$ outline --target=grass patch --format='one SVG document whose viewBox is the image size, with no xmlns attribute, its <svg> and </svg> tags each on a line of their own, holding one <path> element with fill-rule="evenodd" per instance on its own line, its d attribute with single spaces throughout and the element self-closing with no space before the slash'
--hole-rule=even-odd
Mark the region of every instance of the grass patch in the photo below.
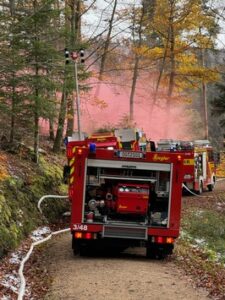
<svg viewBox="0 0 225 300">
<path fill-rule="evenodd" d="M 197 209 L 195 210 L 191 209 L 187 210 L 183 217 L 182 226 L 184 233 L 186 233 L 186 237 L 192 244 L 196 245 L 201 248 L 204 252 L 208 254 L 208 258 L 212 260 L 221 262 L 221 263 L 225 264 L 225 215 L 219 213 L 215 211 L 205 210 L 201 210 Z"/>
</svg>

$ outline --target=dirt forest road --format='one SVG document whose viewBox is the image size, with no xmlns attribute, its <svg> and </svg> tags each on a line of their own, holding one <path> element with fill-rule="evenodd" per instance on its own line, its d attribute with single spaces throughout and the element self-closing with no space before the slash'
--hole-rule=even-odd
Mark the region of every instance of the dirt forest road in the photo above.
<svg viewBox="0 0 225 300">
<path fill-rule="evenodd" d="M 43 300 L 115 300 L 119 299 L 134 300 L 182 300 L 186 299 L 189 300 L 200 300 L 207 299 L 207 292 L 200 290 L 194 288 L 189 277 L 185 276 L 183 272 L 171 261 L 149 260 L 145 257 L 145 249 L 139 248 L 131 249 L 116 256 L 74 257 L 71 247 L 71 237 L 69 233 L 53 240 L 47 252 L 47 261 L 50 261 L 49 270 L 52 281 L 50 290 Z"/>
<path fill-rule="evenodd" d="M 82 257 L 78 256 L 74 257 L 71 247 L 71 235 L 68 233 L 56 238 L 50 242 L 45 253 L 45 261 L 49 274 L 52 279 L 50 290 L 43 300 L 143 300 L 201 300 L 208 299 L 206 290 L 194 288 L 192 279 L 183 272 L 175 263 L 171 257 L 169 260 L 150 260 L 145 257 L 145 249 L 139 248 L 129 249 L 125 252 L 118 255 L 105 256 L 101 255 L 92 257 Z M 204 193 L 204 202 L 207 206 L 207 198 L 212 199 L 218 197 L 225 188 L 224 180 L 218 182 L 214 193 Z M 183 201 L 187 201 L 190 203 L 197 200 L 194 196 L 184 197 Z"/>
</svg>

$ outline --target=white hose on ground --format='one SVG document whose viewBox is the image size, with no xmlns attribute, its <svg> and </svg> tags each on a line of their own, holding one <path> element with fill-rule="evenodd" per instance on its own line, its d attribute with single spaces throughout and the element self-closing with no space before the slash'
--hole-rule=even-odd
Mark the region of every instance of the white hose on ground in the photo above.
<svg viewBox="0 0 225 300">
<path fill-rule="evenodd" d="M 48 236 L 39 241 L 34 242 L 32 243 L 30 248 L 26 255 L 21 262 L 20 265 L 19 269 L 18 274 L 20 278 L 20 286 L 18 294 L 18 300 L 23 300 L 24 294 L 25 294 L 26 282 L 25 278 L 23 274 L 24 265 L 28 260 L 33 251 L 34 247 L 49 240 L 54 235 L 60 234 L 65 232 L 70 231 L 70 227 L 65 229 L 53 232 Z M 42 213 L 41 206 L 42 201 L 47 198 L 53 198 L 64 199 L 68 198 L 68 196 L 50 195 L 46 195 L 42 197 L 41 197 L 39 201 L 38 202 L 38 208 L 41 213 Z"/>
<path fill-rule="evenodd" d="M 51 198 L 62 199 L 66 199 L 69 197 L 67 196 L 52 195 L 46 195 L 42 197 L 41 197 L 38 202 L 38 205 L 37 205 L 40 212 L 43 213 L 41 209 L 41 204 L 43 201 L 44 200 L 47 198 Z"/>
<path fill-rule="evenodd" d="M 213 196 L 210 196 L 206 195 L 208 196 L 199 195 L 190 190 L 183 182 L 182 187 L 184 188 L 190 193 L 195 196 L 203 198 L 210 198 L 208 197 L 213 198 Z"/>
</svg>

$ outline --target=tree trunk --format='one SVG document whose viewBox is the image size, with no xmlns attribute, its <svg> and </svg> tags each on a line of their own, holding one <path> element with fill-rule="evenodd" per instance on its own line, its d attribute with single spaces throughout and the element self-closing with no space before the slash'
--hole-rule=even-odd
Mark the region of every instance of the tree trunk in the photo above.
<svg viewBox="0 0 225 300">
<path fill-rule="evenodd" d="M 131 125 L 134 120 L 134 99 L 136 88 L 137 81 L 138 75 L 138 71 L 140 58 L 138 54 L 135 54 L 135 60 L 133 72 L 132 84 L 130 98 L 130 112 L 129 117 Z M 142 11 L 139 25 L 138 32 L 138 40 L 137 47 L 140 47 L 142 43 L 142 30 L 144 14 L 145 12 L 144 5 L 142 5 Z M 135 26 L 135 20 L 134 22 L 134 28 Z"/>
<path fill-rule="evenodd" d="M 39 161 L 39 110 L 40 106 L 39 99 L 39 92 L 38 88 L 35 88 L 35 100 L 34 117 L 34 160 L 38 165 Z M 35 72 L 37 78 L 39 74 L 39 69 L 37 65 Z"/>
<path fill-rule="evenodd" d="M 40 107 L 39 98 L 39 90 L 37 86 L 35 88 L 35 98 L 34 117 L 34 160 L 38 165 L 39 161 L 39 111 Z M 39 71 L 37 54 L 35 54 L 35 75 L 36 83 L 37 85 L 39 75 Z M 33 3 L 34 10 L 34 14 L 36 11 L 36 4 L 37 6 L 36 0 Z M 35 35 L 37 32 L 37 28 L 35 23 Z M 38 40 L 37 36 L 36 35 L 35 40 Z"/>
<path fill-rule="evenodd" d="M 130 112 L 129 116 L 130 122 L 131 124 L 134 120 L 134 99 L 136 87 L 137 80 L 138 74 L 139 58 L 137 54 L 135 56 L 135 62 L 133 72 L 132 86 L 131 90 L 130 99 Z"/>
<path fill-rule="evenodd" d="M 54 141 L 55 138 L 54 133 L 54 123 L 51 117 L 49 120 L 49 139 L 52 141 Z"/>
<path fill-rule="evenodd" d="M 74 114 L 75 116 L 74 105 L 75 105 L 74 100 L 74 96 L 73 98 L 71 94 L 69 98 L 68 96 L 67 103 L 67 121 L 66 136 L 71 136 L 73 132 L 74 128 L 75 121 L 75 117 Z"/>
<path fill-rule="evenodd" d="M 207 85 L 203 78 L 202 83 L 202 100 L 203 106 L 204 124 L 204 133 L 205 131 L 204 137 L 207 141 L 209 138 L 208 121 L 208 111 L 207 94 Z M 205 51 L 202 47 L 201 51 L 202 67 L 205 67 Z"/>
<path fill-rule="evenodd" d="M 170 44 L 170 69 L 169 82 L 167 98 L 166 105 L 166 120 L 165 124 L 166 124 L 164 132 L 165 138 L 170 137 L 170 133 L 171 113 L 171 101 L 173 93 L 174 88 L 175 74 L 175 51 L 174 53 L 175 48 L 175 44 L 174 27 L 174 16 L 175 2 L 174 0 L 170 0 L 170 11 L 169 24 L 170 40 L 169 38 Z"/>
<path fill-rule="evenodd" d="M 72 0 L 70 4 L 71 13 L 70 20 L 71 39 L 70 44 L 72 50 L 77 50 L 77 47 L 80 42 L 81 36 L 81 0 Z M 75 112 L 74 109 L 75 105 L 74 100 L 75 100 L 73 96 L 71 96 L 71 98 L 67 103 L 68 107 L 67 108 L 69 118 L 67 120 L 67 129 L 66 131 L 68 136 L 72 134 L 74 129 L 75 119 L 75 115 L 74 117 Z"/>
<path fill-rule="evenodd" d="M 12 76 L 12 87 L 11 112 L 11 117 L 10 136 L 10 143 L 13 143 L 15 134 L 15 127 L 16 109 L 16 97 L 15 76 L 15 72 L 13 69 Z M 14 23 L 15 7 L 15 0 L 11 0 L 9 1 L 10 7 L 10 14 Z M 12 62 L 14 66 L 15 61 L 14 44 L 14 40 L 12 40 L 11 43 L 12 52 L 13 57 L 13 61 Z"/>
<path fill-rule="evenodd" d="M 16 102 L 15 96 L 15 92 L 14 79 L 13 81 L 12 94 L 11 111 L 11 118 L 10 135 L 10 143 L 13 143 L 15 134 L 15 123 L 16 109 L 16 105 L 15 100 Z M 13 78 L 15 75 L 16 74 L 13 74 Z"/>
<path fill-rule="evenodd" d="M 64 82 L 64 88 L 61 99 L 60 109 L 58 121 L 58 125 L 55 139 L 53 147 L 53 150 L 55 153 L 60 152 L 62 140 L 63 138 L 64 125 L 66 116 L 66 106 L 67 102 L 66 100 L 67 98 L 66 87 Z"/>
<path fill-rule="evenodd" d="M 99 75 L 99 80 L 102 80 L 102 77 L 104 72 L 106 60 L 109 49 L 110 44 L 111 36 L 113 25 L 114 18 L 116 10 L 117 4 L 117 2 L 119 1 L 115 0 L 110 20 L 109 21 L 109 29 L 107 35 L 107 37 L 105 43 L 101 60 Z"/>
</svg>

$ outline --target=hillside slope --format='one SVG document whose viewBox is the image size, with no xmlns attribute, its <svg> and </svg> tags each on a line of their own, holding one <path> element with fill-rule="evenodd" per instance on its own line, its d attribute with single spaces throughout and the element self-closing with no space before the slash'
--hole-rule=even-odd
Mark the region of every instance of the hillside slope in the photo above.
<svg viewBox="0 0 225 300">
<path fill-rule="evenodd" d="M 58 156 L 47 154 L 40 156 L 39 166 L 32 162 L 32 153 L 25 147 L 16 154 L 11 154 L 6 152 L 0 151 L 0 258 L 9 251 L 17 246 L 23 238 L 27 236 L 31 231 L 44 222 L 46 222 L 37 210 L 37 202 L 43 195 L 50 194 L 66 194 L 66 187 L 62 182 L 62 171 L 63 159 Z M 53 222 L 58 219 L 62 212 L 68 209 L 68 202 L 57 200 L 46 203 L 44 210 L 50 221 Z"/>
</svg>

